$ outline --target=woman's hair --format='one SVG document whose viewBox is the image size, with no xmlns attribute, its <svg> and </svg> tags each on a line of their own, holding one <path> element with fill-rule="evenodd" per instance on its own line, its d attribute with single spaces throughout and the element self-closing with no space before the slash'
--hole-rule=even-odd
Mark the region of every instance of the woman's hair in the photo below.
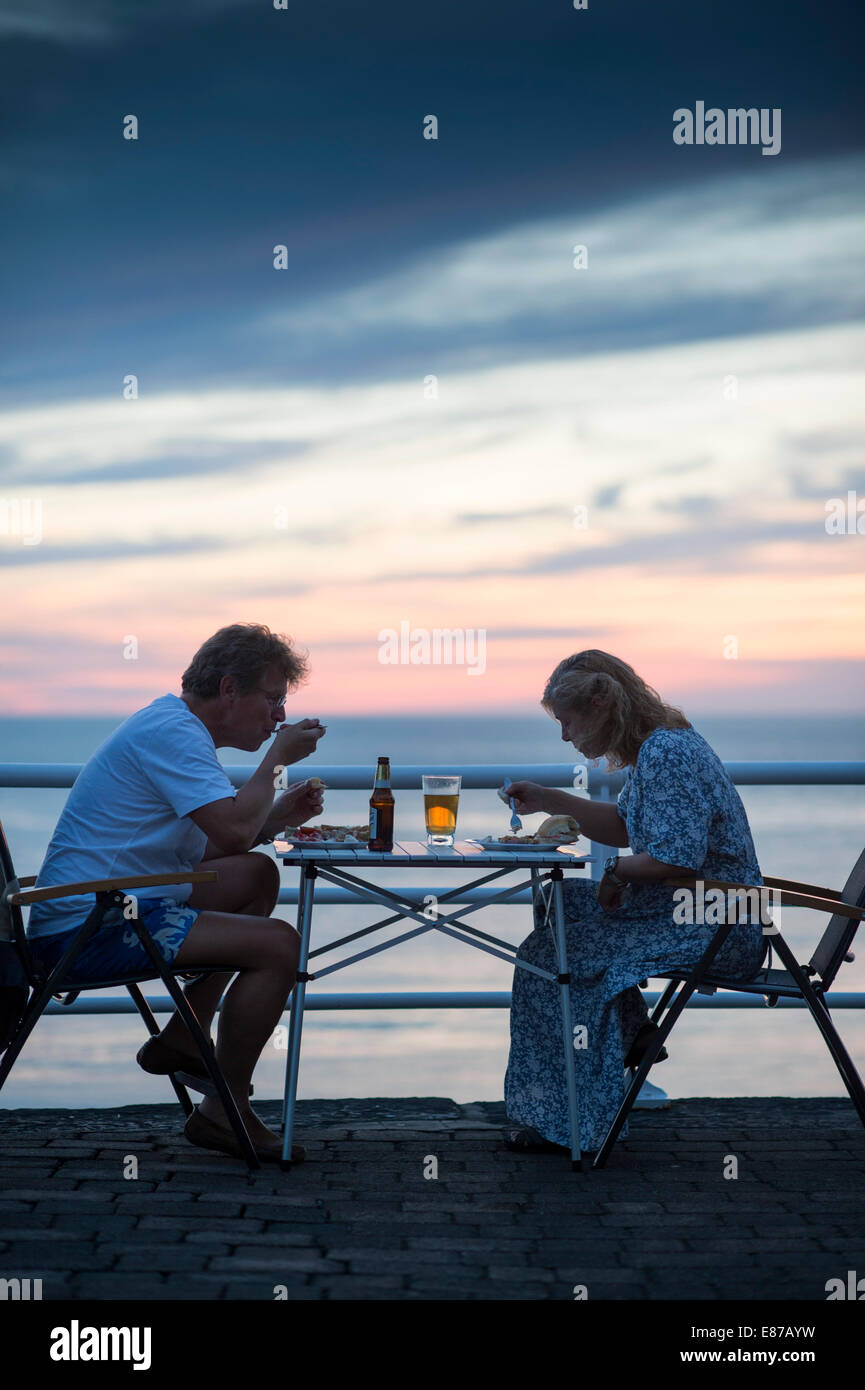
<svg viewBox="0 0 865 1390">
<path fill-rule="evenodd" d="M 590 716 L 589 730 L 603 741 L 606 756 L 611 768 L 620 768 L 635 762 L 640 746 L 655 728 L 691 728 L 690 724 L 681 710 L 664 703 L 656 691 L 645 683 L 627 663 L 605 652 L 593 649 L 578 653 L 561 661 L 548 679 L 540 704 L 551 714 L 555 704 Z M 603 703 L 595 709 L 590 702 L 597 694 Z"/>
<path fill-rule="evenodd" d="M 204 642 L 196 653 L 182 677 L 182 690 L 202 698 L 214 698 L 219 692 L 220 681 L 224 675 L 232 675 L 237 682 L 239 694 L 247 694 L 259 685 L 268 668 L 274 664 L 278 666 L 290 689 L 294 689 L 308 675 L 307 656 L 292 648 L 290 639 L 272 632 L 264 624 L 236 623 L 222 628 Z"/>
</svg>

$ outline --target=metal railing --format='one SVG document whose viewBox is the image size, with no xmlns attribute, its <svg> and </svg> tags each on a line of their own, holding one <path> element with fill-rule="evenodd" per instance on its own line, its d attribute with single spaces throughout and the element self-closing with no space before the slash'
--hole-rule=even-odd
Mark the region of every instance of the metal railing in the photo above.
<svg viewBox="0 0 865 1390">
<path fill-rule="evenodd" d="M 624 784 L 624 772 L 608 773 L 577 762 L 532 764 L 395 765 L 390 769 L 394 789 L 420 791 L 422 773 L 460 773 L 463 790 L 496 790 L 508 776 L 513 780 L 530 780 L 544 786 L 574 788 L 602 801 L 611 801 Z M 724 764 L 734 784 L 742 786 L 816 786 L 865 785 L 865 762 L 811 761 L 731 761 Z M 313 994 L 306 1000 L 306 1009 L 319 1010 L 465 1008 L 509 1008 L 510 992 L 438 992 L 346 994 Z M 0 788 L 71 788 L 82 764 L 0 763 Z M 367 791 L 373 780 L 376 765 L 330 765 L 299 763 L 286 770 L 292 782 L 314 774 L 326 782 L 329 790 Z M 102 1013 L 135 1013 L 131 998 L 120 996 L 90 996 L 68 1006 L 52 1004 L 47 1012 Z M 695 995 L 687 1007 L 742 1008 L 763 1007 L 763 997 L 729 992 L 709 996 Z M 344 888 L 322 887 L 316 894 L 316 901 L 328 905 L 362 905 L 364 900 Z M 826 996 L 831 1008 L 865 1009 L 865 993 L 839 992 Z M 225 771 L 234 786 L 242 786 L 256 769 L 255 765 L 226 765 Z M 603 856 L 610 848 L 591 841 L 592 878 L 599 877 Z M 491 892 L 476 888 L 453 900 L 455 904 L 482 903 Z M 296 904 L 298 887 L 287 884 L 280 889 L 279 903 Z M 169 1012 L 174 1008 L 168 996 L 149 1000 L 154 1012 Z M 441 888 L 412 884 L 412 892 L 420 898 Z M 530 891 L 526 889 L 510 898 L 513 904 L 530 904 Z M 802 1000 L 780 1000 L 780 1007 L 803 1007 Z M 648 991 L 645 996 L 650 1006 L 659 996 Z"/>
</svg>

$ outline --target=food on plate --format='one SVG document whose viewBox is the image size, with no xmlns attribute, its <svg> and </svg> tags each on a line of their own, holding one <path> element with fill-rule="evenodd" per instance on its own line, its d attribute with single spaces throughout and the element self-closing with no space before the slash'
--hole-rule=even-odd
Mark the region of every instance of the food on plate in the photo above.
<svg viewBox="0 0 865 1390">
<path fill-rule="evenodd" d="M 579 824 L 572 816 L 556 815 L 547 818 L 534 833 L 521 835 L 505 834 L 497 836 L 488 836 L 480 843 L 500 843 L 520 845 L 556 845 L 570 843 L 576 840 L 580 833 Z"/>
<path fill-rule="evenodd" d="M 540 825 L 535 833 L 540 841 L 546 841 L 562 843 L 570 842 L 578 837 L 580 833 L 580 827 L 578 823 L 571 815 L 555 815 L 549 817 Z"/>
<path fill-rule="evenodd" d="M 352 827 L 322 824 L 314 826 L 287 827 L 283 837 L 298 843 L 318 843 L 323 842 L 356 843 L 367 842 L 369 834 L 369 825 L 361 825 Z"/>
<path fill-rule="evenodd" d="M 322 840 L 336 840 L 341 842 L 354 840 L 365 842 L 369 837 L 369 824 L 364 824 L 350 827 L 334 825 L 322 824 L 314 828 L 320 830 Z"/>
</svg>

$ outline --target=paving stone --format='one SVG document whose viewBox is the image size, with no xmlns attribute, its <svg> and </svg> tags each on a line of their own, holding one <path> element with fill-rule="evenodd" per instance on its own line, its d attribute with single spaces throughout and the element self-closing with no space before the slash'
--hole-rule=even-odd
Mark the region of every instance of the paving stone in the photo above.
<svg viewBox="0 0 865 1390">
<path fill-rule="evenodd" d="M 332 1241 L 339 1239 L 345 1240 L 356 1233 L 364 1238 L 373 1238 L 373 1227 L 367 1223 L 357 1223 L 357 1229 L 350 1223 L 343 1222 L 301 1223 L 282 1220 L 269 1221 L 257 1223 L 269 1237 L 265 1243 L 288 1237 L 296 1237 L 298 1241 L 306 1244 L 318 1242 L 325 1239 Z"/>
<path fill-rule="evenodd" d="M 611 1240 L 598 1239 L 579 1241 L 556 1240 L 543 1240 L 539 1246 L 539 1254 L 542 1262 L 551 1267 L 558 1264 L 570 1263 L 581 1260 L 588 1264 L 601 1263 L 608 1259 L 614 1264 L 620 1251 L 625 1257 L 622 1240 Z M 645 1244 L 641 1243 L 639 1248 L 645 1251 Z M 663 1249 L 668 1248 L 667 1243 L 661 1243 Z"/>
<path fill-rule="evenodd" d="M 554 1271 L 555 1278 L 560 1283 L 568 1287 L 570 1296 L 574 1297 L 573 1290 L 576 1285 L 585 1285 L 590 1299 L 599 1291 L 604 1291 L 604 1296 L 609 1296 L 608 1290 L 613 1287 L 627 1289 L 641 1287 L 648 1288 L 655 1282 L 645 1270 L 639 1271 L 622 1267 L 576 1263 L 572 1263 L 559 1265 Z"/>
<path fill-rule="evenodd" d="M 61 1183 L 54 1185 L 52 1180 L 51 1184 L 39 1185 L 29 1185 L 25 1187 L 5 1189 L 4 1194 L 4 1200 L 11 1201 L 37 1201 L 41 1203 L 47 1196 L 58 1196 L 80 1205 L 86 1205 L 90 1203 L 98 1203 L 101 1199 L 98 1193 L 77 1192 L 71 1185 L 67 1188 Z"/>
<path fill-rule="evenodd" d="M 110 1196 L 114 1194 L 120 1194 L 124 1195 L 131 1193 L 138 1195 L 149 1194 L 156 1191 L 156 1184 L 152 1182 L 140 1181 L 136 1179 L 124 1180 L 118 1176 L 114 1178 L 104 1178 L 100 1180 L 80 1180 L 75 1191 L 99 1194 Z"/>
<path fill-rule="evenodd" d="M 555 1277 L 552 1271 L 547 1269 L 510 1265 L 490 1265 L 489 1275 L 492 1280 L 502 1280 L 510 1282 L 530 1283 L 535 1282 L 551 1282 Z"/>
<path fill-rule="evenodd" d="M 825 1280 L 865 1262 L 865 1149 L 857 1116 L 846 1100 L 769 1098 L 676 1100 L 668 1112 L 640 1112 L 605 1170 L 574 1174 L 568 1162 L 507 1154 L 496 1128 L 505 1122 L 501 1102 L 461 1106 L 436 1098 L 299 1102 L 300 1132 L 317 1149 L 314 1160 L 285 1174 L 272 1167 L 250 1176 L 241 1162 L 196 1151 L 182 1141 L 176 1105 L 122 1107 L 105 1111 L 5 1111 L 0 1117 L 11 1146 L 0 1161 L 0 1254 L 23 1277 L 42 1277 L 48 1298 L 274 1300 L 273 1287 L 285 1284 L 289 1301 L 388 1300 L 573 1301 L 573 1286 L 585 1282 L 591 1300 L 753 1298 L 824 1299 Z M 722 1179 L 723 1155 L 733 1153 L 742 1159 L 737 1182 Z M 140 1181 L 122 1179 L 122 1158 L 138 1154 Z M 440 1159 L 437 1180 L 423 1179 L 423 1159 L 432 1152 Z M 279 1102 L 262 1103 L 263 1119 L 278 1122 Z"/>
<path fill-rule="evenodd" d="M 203 1217 L 209 1214 L 197 1203 L 190 1202 L 188 1208 L 180 1209 L 176 1203 L 165 1201 L 161 1194 L 142 1194 L 119 1195 L 114 1200 L 111 1211 L 119 1215 L 147 1217 L 154 1217 L 158 1216 L 173 1217 L 176 1221 L 192 1219 L 195 1213 Z M 229 1215 L 221 1205 L 217 1212 L 211 1214 L 222 1216 Z"/>
<path fill-rule="evenodd" d="M 457 1258 L 452 1251 L 409 1250 L 405 1251 L 393 1250 L 377 1250 L 339 1246 L 328 1251 L 329 1258 L 348 1262 L 353 1273 L 374 1273 L 378 1270 L 390 1273 L 396 1270 L 415 1271 L 435 1265 L 453 1265 L 457 1263 Z"/>
<path fill-rule="evenodd" d="M 346 1276 L 340 1279 L 329 1276 L 312 1275 L 310 1282 L 311 1286 L 320 1291 L 327 1291 L 335 1298 L 341 1300 L 348 1298 L 365 1299 L 378 1294 L 388 1296 L 403 1289 L 402 1277 L 394 1275 L 365 1275 L 361 1278 Z"/>
<path fill-rule="evenodd" d="M 79 1268 L 84 1267 L 97 1270 L 106 1270 L 111 1268 L 114 1257 L 97 1256 L 92 1243 L 55 1241 L 28 1241 L 23 1248 L 23 1258 L 31 1265 L 37 1264 L 44 1270 L 64 1270 L 73 1273 Z M 9 1260 L 8 1250 L 3 1256 L 4 1262 Z"/>
<path fill-rule="evenodd" d="M 8 1215 L 0 1224 L 0 1240 L 13 1240 L 19 1233 L 23 1232 L 35 1240 L 44 1240 L 49 1232 L 45 1227 L 51 1227 L 51 1220 L 56 1219 L 47 1212 L 36 1212 L 28 1211 L 23 1219 Z M 26 1219 L 26 1226 L 21 1225 Z"/>
<path fill-rule="evenodd" d="M 403 1240 L 408 1250 L 451 1251 L 462 1254 L 470 1260 L 477 1254 L 500 1250 L 526 1250 L 538 1243 L 533 1239 L 524 1237 L 515 1239 L 502 1237 L 433 1237 L 421 1235 L 409 1235 Z"/>
<path fill-rule="evenodd" d="M 455 1291 L 478 1286 L 479 1282 L 489 1282 L 489 1272 L 487 1268 L 477 1269 L 449 1267 L 445 1270 L 437 1271 L 424 1268 L 405 1272 L 407 1287 L 418 1288 L 424 1285 L 445 1289 L 451 1286 Z"/>
<path fill-rule="evenodd" d="M 208 1267 L 215 1272 L 260 1271 L 272 1272 L 276 1276 L 281 1271 L 287 1275 L 293 1272 L 314 1273 L 340 1273 L 341 1267 L 337 1262 L 328 1259 L 311 1257 L 299 1259 L 296 1251 L 284 1254 L 259 1252 L 253 1255 L 239 1256 L 236 1252 L 228 1257 L 215 1257 L 210 1259 Z M 275 1278 L 275 1282 L 282 1282 Z"/>
<path fill-rule="evenodd" d="M 121 1234 L 127 1234 L 135 1229 L 140 1217 L 134 1215 L 123 1215 L 107 1214 L 103 1211 L 95 1212 L 77 1210 L 46 1215 L 51 1224 L 51 1231 L 67 1231 L 81 1234 L 95 1230 L 102 1236 Z M 27 1219 L 32 1222 L 33 1216 Z"/>
<path fill-rule="evenodd" d="M 145 1278 L 142 1274 L 113 1272 L 107 1275 L 88 1275 L 72 1282 L 69 1287 L 68 1296 L 81 1300 L 125 1300 L 138 1302 L 144 1300 L 161 1300 L 170 1296 L 164 1279 L 152 1276 Z"/>
<path fill-rule="evenodd" d="M 280 1301 L 276 1296 L 276 1290 L 284 1286 L 291 1291 L 297 1287 L 308 1286 L 311 1277 L 308 1273 L 293 1271 L 283 1272 L 277 1280 L 270 1271 L 236 1271 L 229 1275 L 224 1273 L 208 1270 L 193 1276 L 202 1286 L 219 1284 L 231 1279 L 234 1283 L 246 1285 L 256 1290 L 268 1300 Z"/>
<path fill-rule="evenodd" d="M 187 1247 L 165 1246 L 161 1250 L 153 1251 L 138 1249 L 133 1252 L 116 1256 L 115 1268 L 119 1271 L 137 1271 L 161 1273 L 169 1273 L 173 1271 L 203 1271 L 206 1267 L 209 1256 L 209 1252 L 197 1252 Z"/>
<path fill-rule="evenodd" d="M 58 1170 L 59 1165 L 55 1163 L 43 1163 L 31 1160 L 25 1163 L 19 1162 L 10 1163 L 0 1160 L 0 1181 L 4 1187 L 21 1187 L 34 1178 L 42 1179 L 50 1179 Z"/>
<path fill-rule="evenodd" d="M 193 1232 L 197 1231 L 230 1235 L 247 1236 L 262 1229 L 263 1222 L 255 1219 L 223 1218 L 200 1215 L 184 1215 L 181 1226 L 176 1215 L 170 1217 L 163 1215 L 145 1215 L 140 1218 L 137 1229 L 141 1231 L 166 1230 L 181 1230 L 185 1232 Z"/>
<path fill-rule="evenodd" d="M 311 1194 L 297 1193 L 274 1195 L 263 1193 L 251 1193 L 243 1197 L 243 1205 L 251 1207 L 265 1205 L 274 1209 L 285 1208 L 312 1207 L 322 1207 L 324 1203 L 321 1193 Z M 231 1193 L 207 1192 L 207 1200 L 222 1200 L 224 1196 L 231 1202 L 235 1202 L 237 1194 Z"/>
</svg>

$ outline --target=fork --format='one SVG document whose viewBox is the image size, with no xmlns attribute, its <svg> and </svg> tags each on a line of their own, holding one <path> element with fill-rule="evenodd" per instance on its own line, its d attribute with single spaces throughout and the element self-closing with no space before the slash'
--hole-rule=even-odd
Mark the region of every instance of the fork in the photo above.
<svg viewBox="0 0 865 1390">
<path fill-rule="evenodd" d="M 507 799 L 511 810 L 510 826 L 511 830 L 515 832 L 523 828 L 521 819 L 517 814 L 515 810 L 514 798 L 512 797 Z M 504 780 L 504 788 L 506 792 L 511 785 L 511 780 L 509 777 Z"/>
</svg>

